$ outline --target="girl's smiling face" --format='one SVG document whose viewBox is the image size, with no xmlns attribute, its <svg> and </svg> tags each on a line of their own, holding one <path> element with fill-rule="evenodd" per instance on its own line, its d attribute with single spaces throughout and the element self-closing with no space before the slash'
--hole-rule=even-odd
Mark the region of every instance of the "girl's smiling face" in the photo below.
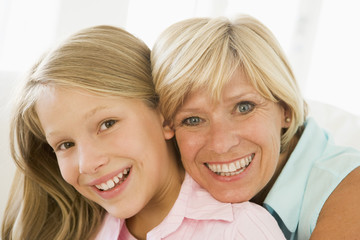
<svg viewBox="0 0 360 240">
<path fill-rule="evenodd" d="M 68 89 L 56 87 L 49 87 L 37 101 L 36 110 L 46 138 L 56 155 L 61 173 L 64 179 L 83 195 L 89 199 L 94 201 L 106 209 L 112 215 L 119 218 L 128 218 L 136 214 L 147 205 L 151 205 L 152 202 L 158 203 L 173 181 L 177 170 L 175 161 L 169 160 L 166 139 L 170 139 L 173 135 L 172 131 L 163 127 L 163 119 L 159 112 L 149 107 L 141 100 L 96 95 L 79 89 Z"/>
<path fill-rule="evenodd" d="M 220 100 L 215 102 L 207 91 L 203 89 L 191 92 L 175 115 L 173 123 L 176 138 L 181 154 L 183 164 L 186 170 L 200 185 L 206 189 L 217 199 L 224 202 L 240 202 L 249 200 L 262 190 L 273 176 L 279 164 L 280 144 L 282 128 L 288 127 L 289 123 L 285 123 L 285 110 L 278 104 L 264 98 L 250 83 L 242 71 L 238 70 L 224 88 Z"/>
</svg>

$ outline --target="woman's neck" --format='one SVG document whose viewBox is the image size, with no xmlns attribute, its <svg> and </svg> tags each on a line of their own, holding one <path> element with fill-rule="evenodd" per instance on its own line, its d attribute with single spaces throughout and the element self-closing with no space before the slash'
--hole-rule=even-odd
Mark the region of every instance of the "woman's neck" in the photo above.
<svg viewBox="0 0 360 240">
<path fill-rule="evenodd" d="M 273 186 L 275 182 L 280 174 L 287 161 L 288 158 L 287 158 L 285 153 L 281 153 L 283 154 L 280 154 L 279 161 L 278 165 L 273 176 L 264 188 L 256 195 L 251 199 L 251 202 L 253 202 L 257 204 L 262 205 L 266 197 Z"/>
<path fill-rule="evenodd" d="M 295 148 L 298 142 L 302 132 L 299 131 L 299 134 L 296 134 L 290 142 L 288 149 L 284 152 L 280 154 L 278 164 L 276 168 L 275 172 L 273 176 L 264 188 L 255 196 L 251 199 L 251 203 L 252 202 L 262 205 L 266 197 L 270 191 L 277 179 L 283 169 L 289 158 L 291 154 Z"/>
</svg>

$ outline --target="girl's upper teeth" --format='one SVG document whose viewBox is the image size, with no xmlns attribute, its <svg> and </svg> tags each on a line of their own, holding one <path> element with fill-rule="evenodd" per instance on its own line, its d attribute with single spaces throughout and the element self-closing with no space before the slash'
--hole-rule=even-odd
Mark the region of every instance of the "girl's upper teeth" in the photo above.
<svg viewBox="0 0 360 240">
<path fill-rule="evenodd" d="M 123 175 L 129 174 L 128 173 L 130 169 L 128 168 L 126 169 L 124 169 L 124 171 L 120 173 L 116 176 L 111 179 L 110 179 L 106 182 L 100 184 L 95 186 L 100 190 L 101 190 L 105 191 L 108 190 L 112 188 L 121 181 L 124 181 L 125 177 L 127 177 Z"/>
<path fill-rule="evenodd" d="M 218 164 L 214 164 L 208 163 L 206 164 L 210 170 L 216 173 L 228 173 L 235 172 L 239 170 L 248 166 L 252 160 L 254 156 L 254 154 L 251 155 L 246 157 L 242 159 L 238 160 L 234 162 L 228 163 Z"/>
</svg>

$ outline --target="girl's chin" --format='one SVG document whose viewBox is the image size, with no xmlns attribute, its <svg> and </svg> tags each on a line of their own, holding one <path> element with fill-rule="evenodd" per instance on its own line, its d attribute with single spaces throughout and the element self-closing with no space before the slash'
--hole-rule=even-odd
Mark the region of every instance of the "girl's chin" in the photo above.
<svg viewBox="0 0 360 240">
<path fill-rule="evenodd" d="M 108 208 L 104 207 L 107 212 L 108 213 L 113 217 L 120 219 L 127 219 L 132 217 L 138 213 L 141 209 L 132 208 L 130 209 L 128 208 L 125 212 L 124 209 L 125 208 L 119 209 Z"/>
</svg>

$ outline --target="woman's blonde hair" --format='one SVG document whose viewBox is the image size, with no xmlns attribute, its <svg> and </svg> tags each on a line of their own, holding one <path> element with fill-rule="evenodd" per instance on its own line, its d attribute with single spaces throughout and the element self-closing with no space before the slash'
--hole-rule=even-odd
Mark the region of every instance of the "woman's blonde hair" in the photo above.
<svg viewBox="0 0 360 240">
<path fill-rule="evenodd" d="M 158 38 L 153 48 L 151 58 L 153 78 L 156 90 L 160 98 L 160 108 L 166 120 L 171 121 L 179 107 L 190 92 L 200 89 L 207 89 L 214 100 L 219 99 L 223 88 L 237 69 L 242 69 L 254 87 L 265 98 L 278 103 L 291 112 L 291 125 L 282 137 L 282 146 L 286 147 L 305 119 L 307 112 L 306 104 L 302 97 L 293 73 L 285 56 L 275 37 L 264 25 L 257 20 L 247 15 L 238 16 L 233 22 L 224 17 L 214 18 L 193 18 L 176 23 L 166 29 Z"/>
<path fill-rule="evenodd" d="M 3 219 L 2 234 L 2 240 L 12 239 L 61 240 L 87 239 L 94 235 L 104 216 L 104 210 L 97 204 L 88 200 L 82 196 L 69 184 L 62 178 L 54 152 L 46 141 L 34 107 L 39 95 L 50 86 L 58 86 L 71 88 L 76 87 L 98 94 L 119 96 L 140 99 L 144 100 L 151 108 L 157 108 L 158 98 L 155 93 L 151 75 L 150 54 L 149 48 L 140 40 L 124 30 L 109 26 L 98 26 L 83 30 L 73 35 L 59 46 L 44 56 L 39 63 L 34 66 L 28 77 L 23 90 L 20 95 L 12 118 L 10 136 L 12 156 L 17 166 L 17 170 L 7 208 Z"/>
</svg>

